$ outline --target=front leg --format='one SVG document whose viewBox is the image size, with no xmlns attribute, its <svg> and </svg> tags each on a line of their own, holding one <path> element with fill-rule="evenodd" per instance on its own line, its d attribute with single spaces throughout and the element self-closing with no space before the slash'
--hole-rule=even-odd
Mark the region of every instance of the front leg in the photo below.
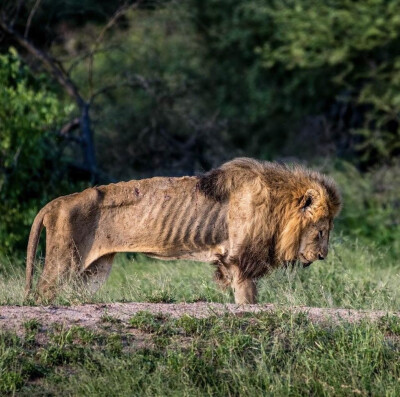
<svg viewBox="0 0 400 397">
<path fill-rule="evenodd" d="M 249 278 L 243 279 L 241 277 L 241 272 L 237 266 L 232 266 L 230 269 L 232 276 L 231 286 L 234 293 L 235 303 L 240 305 L 247 304 L 256 304 L 257 292 L 256 284 L 254 280 Z"/>
</svg>

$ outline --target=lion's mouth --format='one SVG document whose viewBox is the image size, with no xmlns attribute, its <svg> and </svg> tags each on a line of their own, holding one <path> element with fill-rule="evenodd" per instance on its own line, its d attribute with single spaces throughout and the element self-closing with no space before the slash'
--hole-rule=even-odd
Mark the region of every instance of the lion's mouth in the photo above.
<svg viewBox="0 0 400 397">
<path fill-rule="evenodd" d="M 303 268 L 309 267 L 313 262 L 311 261 L 306 261 L 303 256 L 303 258 L 298 257 L 300 258 L 297 260 L 292 260 L 283 262 L 284 267 L 287 269 L 291 268 L 292 269 L 297 265 L 301 264 Z"/>
<path fill-rule="evenodd" d="M 299 254 L 300 262 L 302 263 L 303 267 L 304 268 L 309 267 L 312 263 L 312 261 L 310 261 L 301 253 Z"/>
</svg>

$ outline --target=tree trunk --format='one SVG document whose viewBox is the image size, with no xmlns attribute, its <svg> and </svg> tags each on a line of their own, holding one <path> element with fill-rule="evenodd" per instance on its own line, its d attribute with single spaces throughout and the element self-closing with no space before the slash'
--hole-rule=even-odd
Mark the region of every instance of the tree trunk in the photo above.
<svg viewBox="0 0 400 397">
<path fill-rule="evenodd" d="M 89 113 L 90 107 L 89 103 L 84 103 L 81 109 L 80 126 L 82 142 L 83 157 L 84 165 L 90 173 L 91 179 L 91 184 L 95 184 L 97 181 L 97 167 L 93 136 L 93 132 L 91 128 L 91 122 Z"/>
</svg>

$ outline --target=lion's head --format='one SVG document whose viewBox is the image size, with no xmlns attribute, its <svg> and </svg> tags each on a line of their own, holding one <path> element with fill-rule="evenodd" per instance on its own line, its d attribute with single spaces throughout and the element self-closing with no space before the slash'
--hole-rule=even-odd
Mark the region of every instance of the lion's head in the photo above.
<svg viewBox="0 0 400 397">
<path fill-rule="evenodd" d="M 293 263 L 298 261 L 307 266 L 317 260 L 327 257 L 329 237 L 333 222 L 341 207 L 341 198 L 335 183 L 331 178 L 299 166 L 291 167 L 279 164 L 244 158 L 239 158 L 224 164 L 218 169 L 212 171 L 200 179 L 200 188 L 207 195 L 218 201 L 230 201 L 230 222 L 232 226 L 233 234 L 241 234 L 237 230 L 242 230 L 241 250 L 234 259 L 239 262 L 245 276 L 259 277 L 280 263 Z"/>
<path fill-rule="evenodd" d="M 335 215 L 329 207 L 327 199 L 327 193 L 325 189 L 319 192 L 313 189 L 309 189 L 302 200 L 300 208 L 300 222 L 302 225 L 298 236 L 297 247 L 297 253 L 293 259 L 302 263 L 305 267 L 317 260 L 324 260 L 328 254 L 328 248 L 330 233 L 333 226 L 333 218 Z"/>
<path fill-rule="evenodd" d="M 322 219 L 316 223 L 311 223 L 304 229 L 300 239 L 298 255 L 298 259 L 305 267 L 317 260 L 324 260 L 328 254 L 328 247 L 330 231 L 330 223 L 328 219 Z"/>
<path fill-rule="evenodd" d="M 318 173 L 309 171 L 303 168 L 297 168 L 293 170 L 293 176 L 290 181 L 292 186 L 292 200 L 287 200 L 285 208 L 283 212 L 281 231 L 278 241 L 278 255 L 279 259 L 290 262 L 299 261 L 305 266 L 309 266 L 313 261 L 325 259 L 328 254 L 328 248 L 330 233 L 333 227 L 333 220 L 340 210 L 341 204 L 341 200 L 336 186 L 332 179 Z"/>
</svg>

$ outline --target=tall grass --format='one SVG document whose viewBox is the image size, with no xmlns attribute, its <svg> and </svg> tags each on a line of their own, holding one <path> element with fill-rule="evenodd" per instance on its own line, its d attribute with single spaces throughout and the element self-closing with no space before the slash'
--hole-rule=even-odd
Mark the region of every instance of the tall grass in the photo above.
<svg viewBox="0 0 400 397">
<path fill-rule="evenodd" d="M 363 245 L 357 242 L 339 237 L 333 243 L 327 261 L 316 262 L 308 268 L 280 269 L 259 281 L 259 302 L 272 303 L 284 306 L 301 305 L 325 307 L 340 307 L 360 309 L 379 309 L 393 311 L 400 310 L 400 264 L 384 251 Z M 184 261 L 161 261 L 138 255 L 130 256 L 120 255 L 115 262 L 110 277 L 103 287 L 95 295 L 89 295 L 82 289 L 65 288 L 55 303 L 64 304 L 90 302 L 140 301 L 145 302 L 191 302 L 200 300 L 214 302 L 234 302 L 230 291 L 221 291 L 213 281 L 213 267 L 207 264 Z M 0 280 L 0 304 L 23 304 L 23 295 L 24 276 L 21 269 L 16 270 Z"/>
</svg>

